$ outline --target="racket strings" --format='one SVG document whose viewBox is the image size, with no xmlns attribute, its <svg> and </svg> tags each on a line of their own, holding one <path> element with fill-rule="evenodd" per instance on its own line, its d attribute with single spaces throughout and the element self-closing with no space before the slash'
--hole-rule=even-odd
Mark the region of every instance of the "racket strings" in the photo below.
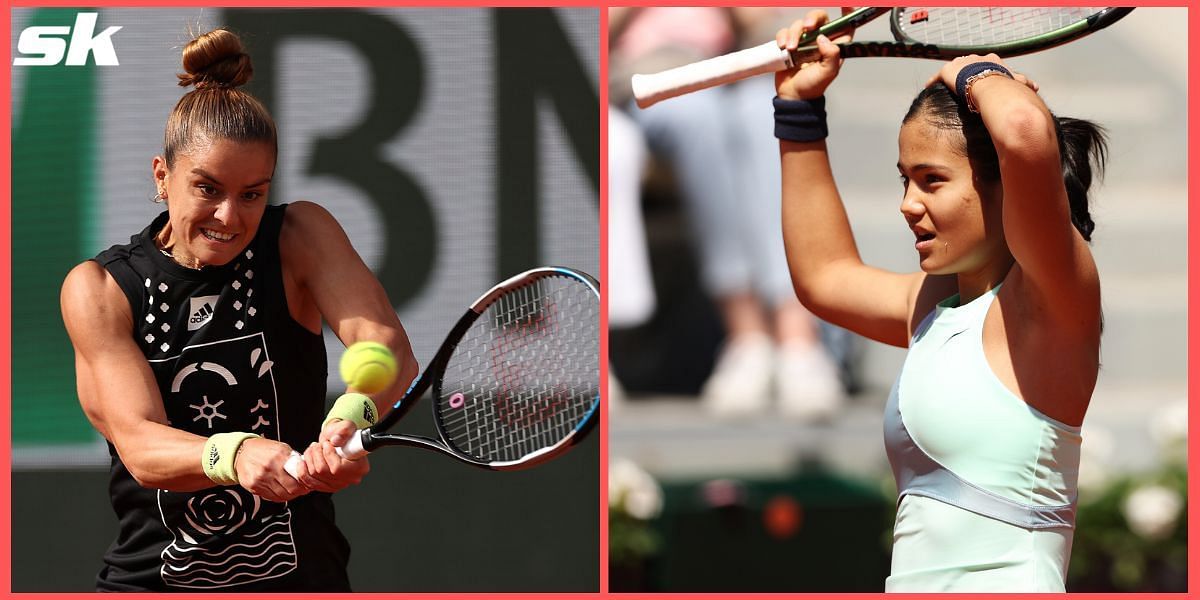
<svg viewBox="0 0 1200 600">
<path fill-rule="evenodd" d="M 539 279 L 499 296 L 472 325 L 449 360 L 436 399 L 438 417 L 448 444 L 465 454 L 486 461 L 514 461 L 559 444 L 571 434 L 597 405 L 599 392 L 599 299 L 590 288 L 572 277 L 553 276 Z"/>
<path fill-rule="evenodd" d="M 1103 9 L 1099 7 L 999 7 L 953 8 L 935 7 L 920 10 L 906 9 L 899 15 L 897 23 L 904 36 L 915 42 L 948 46 L 968 47 L 977 46 L 985 47 L 1038 37 L 1055 32 L 1079 23 Z"/>
</svg>

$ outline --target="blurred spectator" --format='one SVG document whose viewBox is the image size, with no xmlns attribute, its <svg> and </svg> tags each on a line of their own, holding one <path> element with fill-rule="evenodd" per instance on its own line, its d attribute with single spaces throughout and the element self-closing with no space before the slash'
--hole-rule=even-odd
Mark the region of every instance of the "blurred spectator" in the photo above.
<svg viewBox="0 0 1200 600">
<path fill-rule="evenodd" d="M 646 143 L 637 125 L 624 113 L 611 106 L 608 110 L 608 172 L 609 182 L 608 205 L 608 268 L 610 273 L 607 299 L 608 305 L 609 326 L 613 328 L 634 327 L 647 321 L 654 312 L 656 302 L 640 202 L 640 185 L 647 162 Z M 617 408 L 623 394 L 610 364 L 608 401 L 610 410 Z"/>
<path fill-rule="evenodd" d="M 844 392 L 834 360 L 822 344 L 819 322 L 795 300 L 783 249 L 780 219 L 780 180 L 777 142 L 772 135 L 772 78 L 761 77 L 676 98 L 645 110 L 630 108 L 629 115 L 639 125 L 652 154 L 672 170 L 692 225 L 704 288 L 715 301 L 726 331 L 726 342 L 702 391 L 704 405 L 719 417 L 763 413 L 774 395 L 783 414 L 807 420 L 831 417 L 842 404 Z M 653 72 L 735 50 L 751 41 L 770 38 L 783 15 L 771 8 L 730 9 L 710 7 L 657 8 L 609 8 L 612 103 L 632 107 L 629 75 L 635 72 Z M 629 177 L 638 175 L 622 165 L 610 171 L 610 211 L 628 211 Z M 623 119 L 610 119 L 610 159 L 626 145 Z M 610 261 L 620 232 L 616 229 L 635 224 L 626 214 L 610 213 Z M 609 272 L 615 283 L 632 263 L 611 262 Z M 628 277 L 642 277 L 636 268 Z"/>
</svg>

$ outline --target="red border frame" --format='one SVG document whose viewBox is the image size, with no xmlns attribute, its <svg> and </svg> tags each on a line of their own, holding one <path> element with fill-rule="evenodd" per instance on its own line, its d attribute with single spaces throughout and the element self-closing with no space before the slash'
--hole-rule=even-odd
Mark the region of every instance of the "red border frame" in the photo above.
<svg viewBox="0 0 1200 600">
<path fill-rule="evenodd" d="M 607 296 L 607 184 L 606 126 L 607 86 L 603 84 L 607 76 L 607 17 L 604 7 L 598 3 L 513 1 L 493 2 L 431 2 L 363 1 L 337 2 L 306 0 L 269 0 L 174 4 L 163 0 L 101 1 L 84 3 L 70 0 L 45 0 L 34 2 L 20 0 L 5 3 L 11 19 L 12 8 L 59 7 L 101 8 L 162 7 L 178 8 L 317 7 L 500 8 L 507 7 L 540 7 L 591 8 L 600 11 L 600 71 L 597 75 L 600 93 L 601 161 L 600 210 L 600 270 L 602 298 Z M 11 311 L 11 239 L 11 138 L 12 136 L 11 64 L 3 70 L 3 89 L 0 96 L 5 101 L 3 143 L 1 148 L 3 180 L 10 182 L 2 191 L 3 214 L 0 218 L 0 246 L 7 255 L 0 263 L 0 338 L 5 342 L 0 351 L 4 366 L 0 373 L 0 387 L 3 391 L 0 460 L 10 466 L 10 480 L 0 493 L 0 532 L 9 543 L 0 548 L 0 581 L 6 582 L 6 596 L 48 598 L 88 597 L 81 593 L 15 593 L 11 591 L 12 573 L 11 552 L 11 366 L 12 362 Z M 593 598 L 607 595 L 607 450 L 608 428 L 607 405 L 607 358 L 601 362 L 602 409 L 600 427 L 600 510 L 597 523 L 600 528 L 599 569 L 600 593 L 385 593 L 321 594 L 321 598 L 453 598 L 457 597 L 492 598 Z M 607 304 L 601 304 L 601 357 L 607 357 Z M 299 594 L 253 594 L 255 598 L 287 600 L 296 598 Z M 213 594 L 189 593 L 161 595 L 172 598 L 212 598 Z M 0 32 L 6 47 L 11 47 L 11 25 Z"/>
</svg>

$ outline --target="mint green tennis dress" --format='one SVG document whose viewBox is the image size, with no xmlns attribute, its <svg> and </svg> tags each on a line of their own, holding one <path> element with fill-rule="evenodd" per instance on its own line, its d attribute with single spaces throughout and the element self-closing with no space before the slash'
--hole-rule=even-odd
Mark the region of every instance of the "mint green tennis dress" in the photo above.
<svg viewBox="0 0 1200 600">
<path fill-rule="evenodd" d="M 904 366 L 890 394 L 885 413 L 885 443 L 899 492 L 891 572 L 884 589 L 889 592 L 963 591 L 978 592 L 1063 592 L 1074 527 L 1081 430 L 1045 416 L 1008 390 L 987 365 L 983 350 L 981 327 L 1000 286 L 961 306 L 958 294 L 940 303 L 915 331 Z"/>
</svg>

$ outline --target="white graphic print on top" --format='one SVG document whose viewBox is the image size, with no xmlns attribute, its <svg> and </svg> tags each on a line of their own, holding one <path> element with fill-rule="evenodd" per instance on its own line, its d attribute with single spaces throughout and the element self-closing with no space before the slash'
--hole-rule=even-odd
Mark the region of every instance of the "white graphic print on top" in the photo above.
<svg viewBox="0 0 1200 600">
<path fill-rule="evenodd" d="M 286 503 L 267 502 L 236 485 L 193 492 L 158 491 L 159 509 L 164 523 L 175 539 L 163 550 L 162 580 L 169 586 L 197 589 L 215 589 L 283 576 L 297 568 L 297 560 L 291 525 L 291 512 Z M 171 426 L 205 436 L 221 431 L 244 431 L 279 440 L 277 397 L 264 334 L 256 333 L 248 336 L 186 347 L 178 357 L 150 361 L 167 396 L 163 399 Z"/>
</svg>

